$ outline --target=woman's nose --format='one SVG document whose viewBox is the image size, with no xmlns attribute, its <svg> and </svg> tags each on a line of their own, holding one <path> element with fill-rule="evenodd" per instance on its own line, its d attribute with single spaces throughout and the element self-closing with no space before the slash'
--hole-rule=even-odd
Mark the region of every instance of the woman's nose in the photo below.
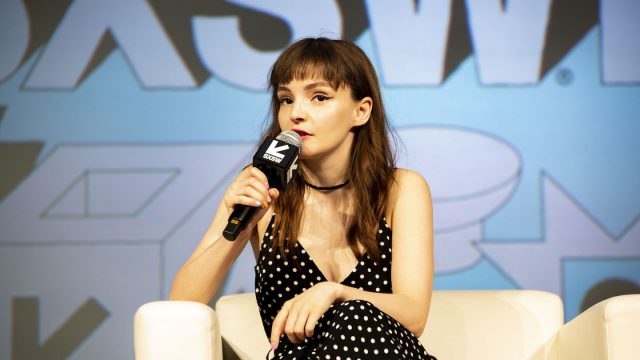
<svg viewBox="0 0 640 360">
<path fill-rule="evenodd" d="M 295 123 L 301 122 L 306 120 L 307 116 L 307 114 L 305 106 L 303 102 L 297 101 L 292 104 L 291 107 L 290 119 Z"/>
</svg>

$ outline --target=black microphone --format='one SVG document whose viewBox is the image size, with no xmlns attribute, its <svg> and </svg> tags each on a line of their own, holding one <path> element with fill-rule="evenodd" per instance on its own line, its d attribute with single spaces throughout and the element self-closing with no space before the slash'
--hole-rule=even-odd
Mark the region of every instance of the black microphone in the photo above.
<svg viewBox="0 0 640 360">
<path fill-rule="evenodd" d="M 271 137 L 267 137 L 254 155 L 253 160 L 253 166 L 262 171 L 267 177 L 270 186 L 277 189 L 281 192 L 285 190 L 294 173 L 297 168 L 298 164 L 299 153 L 302 146 L 302 140 L 296 132 L 292 131 L 283 131 L 274 139 Z M 233 241 L 252 219 L 258 209 L 257 207 L 242 205 L 236 205 L 228 220 L 228 223 L 223 232 L 223 237 L 228 240 Z"/>
</svg>

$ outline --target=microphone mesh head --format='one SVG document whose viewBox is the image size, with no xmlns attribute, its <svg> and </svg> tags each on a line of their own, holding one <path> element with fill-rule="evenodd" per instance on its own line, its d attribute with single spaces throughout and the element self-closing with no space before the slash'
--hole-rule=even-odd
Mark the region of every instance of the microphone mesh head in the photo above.
<svg viewBox="0 0 640 360">
<path fill-rule="evenodd" d="M 289 131 L 284 131 L 279 134 L 276 138 L 278 140 L 283 141 L 287 143 L 297 147 L 301 149 L 303 143 L 301 138 L 298 133 L 294 132 L 295 131 L 287 130 Z"/>
</svg>

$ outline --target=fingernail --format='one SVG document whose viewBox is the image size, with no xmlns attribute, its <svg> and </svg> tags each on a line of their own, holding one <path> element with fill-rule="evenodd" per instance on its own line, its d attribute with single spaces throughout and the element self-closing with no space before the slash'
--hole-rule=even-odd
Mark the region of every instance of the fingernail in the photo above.
<svg viewBox="0 0 640 360">
<path fill-rule="evenodd" d="M 267 202 L 271 202 L 272 200 L 272 199 L 268 194 L 267 201 Z"/>
<path fill-rule="evenodd" d="M 268 182 L 265 182 L 264 184 L 266 189 L 269 189 L 269 185 Z"/>
<path fill-rule="evenodd" d="M 271 344 L 271 349 L 273 350 L 277 349 L 278 344 L 274 342 L 272 343 Z"/>
<path fill-rule="evenodd" d="M 262 205 L 263 204 L 259 201 L 256 201 L 255 203 L 257 207 L 261 207 Z"/>
</svg>

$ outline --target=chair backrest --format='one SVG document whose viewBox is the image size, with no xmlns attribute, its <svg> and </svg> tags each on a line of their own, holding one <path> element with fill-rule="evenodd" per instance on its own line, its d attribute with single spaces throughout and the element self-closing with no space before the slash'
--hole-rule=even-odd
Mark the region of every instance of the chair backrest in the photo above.
<svg viewBox="0 0 640 360">
<path fill-rule="evenodd" d="M 269 341 L 263 329 L 256 298 L 254 293 L 230 295 L 221 297 L 216 303 L 216 311 L 223 340 L 230 349 L 241 359 L 264 359 L 270 347 Z"/>
<path fill-rule="evenodd" d="M 563 312 L 562 301 L 557 295 L 545 292 L 524 290 L 473 290 L 469 291 L 434 291 L 428 320 L 425 331 L 419 338 L 429 352 L 440 359 L 474 359 L 511 360 L 515 359 L 556 360 L 552 348 L 555 334 L 563 323 Z M 223 339 L 240 359 L 263 359 L 270 347 L 262 326 L 254 294 L 237 294 L 223 297 L 215 304 Z"/>
</svg>

